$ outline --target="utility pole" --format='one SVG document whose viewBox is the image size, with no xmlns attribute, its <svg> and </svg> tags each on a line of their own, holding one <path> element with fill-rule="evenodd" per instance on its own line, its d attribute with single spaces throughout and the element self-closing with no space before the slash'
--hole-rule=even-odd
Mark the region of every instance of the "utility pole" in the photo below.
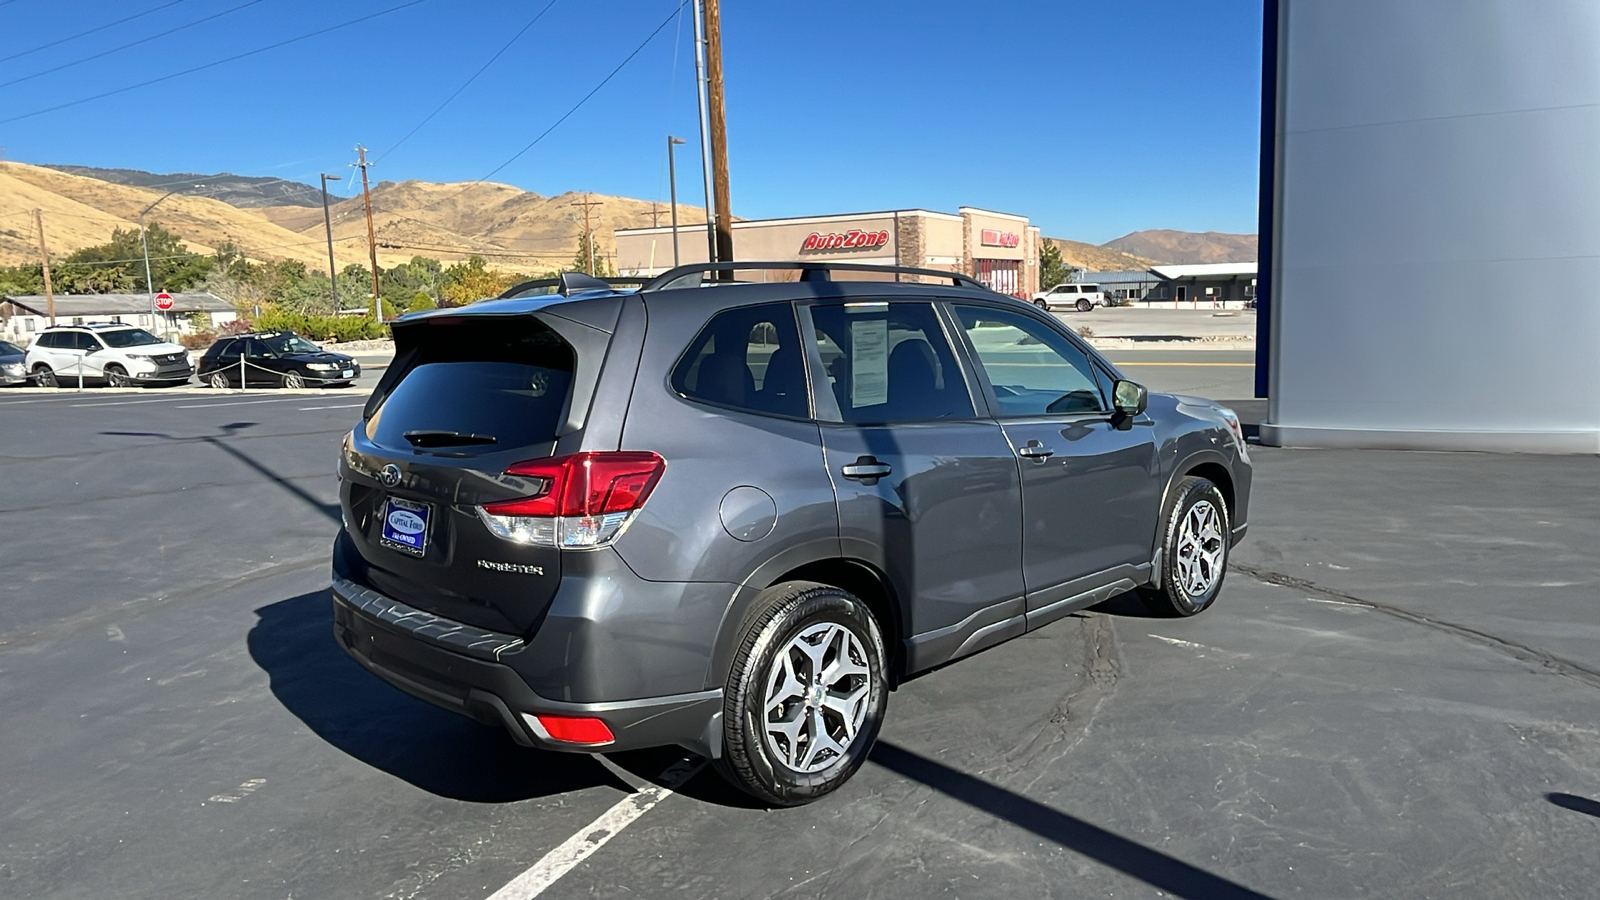
<svg viewBox="0 0 1600 900">
<path fill-rule="evenodd" d="M 720 0 L 703 0 L 705 20 L 706 46 L 707 102 L 709 109 L 710 142 L 716 210 L 715 243 L 715 261 L 730 262 L 734 260 L 729 191 L 729 176 L 726 140 L 725 105 L 721 47 Z M 731 281 L 734 272 L 720 272 L 719 277 Z"/>
<path fill-rule="evenodd" d="M 686 143 L 683 139 L 669 135 L 667 139 L 669 162 L 669 176 L 671 211 L 671 220 L 673 236 L 673 264 L 675 268 L 680 265 L 677 204 L 675 180 L 675 155 L 674 146 Z"/>
<path fill-rule="evenodd" d="M 328 180 L 341 180 L 340 176 L 321 173 L 322 197 L 324 209 L 330 271 L 330 280 L 332 299 L 332 313 L 336 318 L 339 312 L 340 304 L 336 281 L 336 267 L 331 229 L 331 220 L 327 187 Z"/>
<path fill-rule="evenodd" d="M 713 187 L 711 154 L 708 133 L 705 74 L 705 42 L 703 34 L 704 17 L 702 7 L 702 0 L 694 0 L 694 27 L 696 78 L 699 135 L 701 148 L 708 248 L 708 261 L 716 261 L 715 201 Z"/>
<path fill-rule="evenodd" d="M 366 218 L 369 241 L 369 256 L 372 269 L 374 309 L 376 321 L 381 324 L 384 320 L 381 303 L 378 267 L 376 256 L 376 245 L 370 197 L 370 190 L 367 170 L 372 164 L 365 160 L 365 147 L 358 144 L 359 161 L 356 165 L 361 169 Z"/>
<path fill-rule="evenodd" d="M 590 223 L 591 217 L 591 208 L 600 205 L 600 201 L 594 201 L 585 193 L 585 200 L 575 201 L 570 205 L 582 208 L 584 217 L 584 243 L 588 274 L 592 276 L 595 272 L 595 252 L 593 236 L 593 230 Z"/>
<path fill-rule="evenodd" d="M 34 213 L 37 228 L 44 289 L 47 300 L 47 310 L 50 326 L 55 326 L 56 321 L 48 254 L 46 247 L 42 218 L 42 210 L 35 208 Z"/>
<path fill-rule="evenodd" d="M 660 213 L 658 201 L 652 201 L 652 228 L 659 228 L 659 219 Z"/>
</svg>

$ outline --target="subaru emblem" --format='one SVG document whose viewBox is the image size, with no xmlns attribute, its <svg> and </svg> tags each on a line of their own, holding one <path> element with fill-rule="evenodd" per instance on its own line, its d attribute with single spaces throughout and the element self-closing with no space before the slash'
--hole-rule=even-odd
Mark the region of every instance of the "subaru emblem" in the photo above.
<svg viewBox="0 0 1600 900">
<path fill-rule="evenodd" d="M 402 476 L 401 472 L 397 466 L 393 464 L 387 464 L 378 472 L 378 479 L 383 486 L 388 487 L 395 487 L 400 483 Z"/>
</svg>

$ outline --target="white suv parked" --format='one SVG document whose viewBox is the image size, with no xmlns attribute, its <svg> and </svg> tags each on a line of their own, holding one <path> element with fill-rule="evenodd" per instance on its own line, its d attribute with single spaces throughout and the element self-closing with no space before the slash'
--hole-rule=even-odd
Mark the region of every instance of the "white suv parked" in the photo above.
<svg viewBox="0 0 1600 900">
<path fill-rule="evenodd" d="M 1070 283 L 1057 285 L 1049 290 L 1033 295 L 1032 302 L 1041 309 L 1074 308 L 1081 312 L 1087 312 L 1095 307 L 1106 305 L 1105 296 L 1098 284 L 1084 284 Z"/>
<path fill-rule="evenodd" d="M 116 387 L 127 387 L 137 384 L 186 383 L 194 372 L 187 350 L 179 345 L 166 342 L 142 329 L 122 324 L 97 324 L 78 326 L 57 326 L 44 329 L 28 348 L 25 360 L 26 368 L 39 386 L 50 387 L 78 381 L 80 375 L 84 381 Z"/>
</svg>

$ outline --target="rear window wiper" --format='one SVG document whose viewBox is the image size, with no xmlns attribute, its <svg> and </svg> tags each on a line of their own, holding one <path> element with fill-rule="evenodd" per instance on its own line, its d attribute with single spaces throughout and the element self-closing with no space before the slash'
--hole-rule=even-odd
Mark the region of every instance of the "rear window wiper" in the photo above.
<svg viewBox="0 0 1600 900">
<path fill-rule="evenodd" d="M 497 444 L 499 439 L 491 435 L 443 430 L 415 430 L 403 432 L 403 437 L 415 447 L 434 447 Z"/>
</svg>

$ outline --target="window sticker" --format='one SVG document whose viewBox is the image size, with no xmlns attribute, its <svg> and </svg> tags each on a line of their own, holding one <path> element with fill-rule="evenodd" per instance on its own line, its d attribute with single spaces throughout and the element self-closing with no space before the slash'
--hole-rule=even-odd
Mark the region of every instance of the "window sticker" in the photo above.
<svg viewBox="0 0 1600 900">
<path fill-rule="evenodd" d="M 889 344 L 887 318 L 851 320 L 851 404 L 855 408 L 884 404 L 888 401 L 888 356 Z"/>
</svg>

